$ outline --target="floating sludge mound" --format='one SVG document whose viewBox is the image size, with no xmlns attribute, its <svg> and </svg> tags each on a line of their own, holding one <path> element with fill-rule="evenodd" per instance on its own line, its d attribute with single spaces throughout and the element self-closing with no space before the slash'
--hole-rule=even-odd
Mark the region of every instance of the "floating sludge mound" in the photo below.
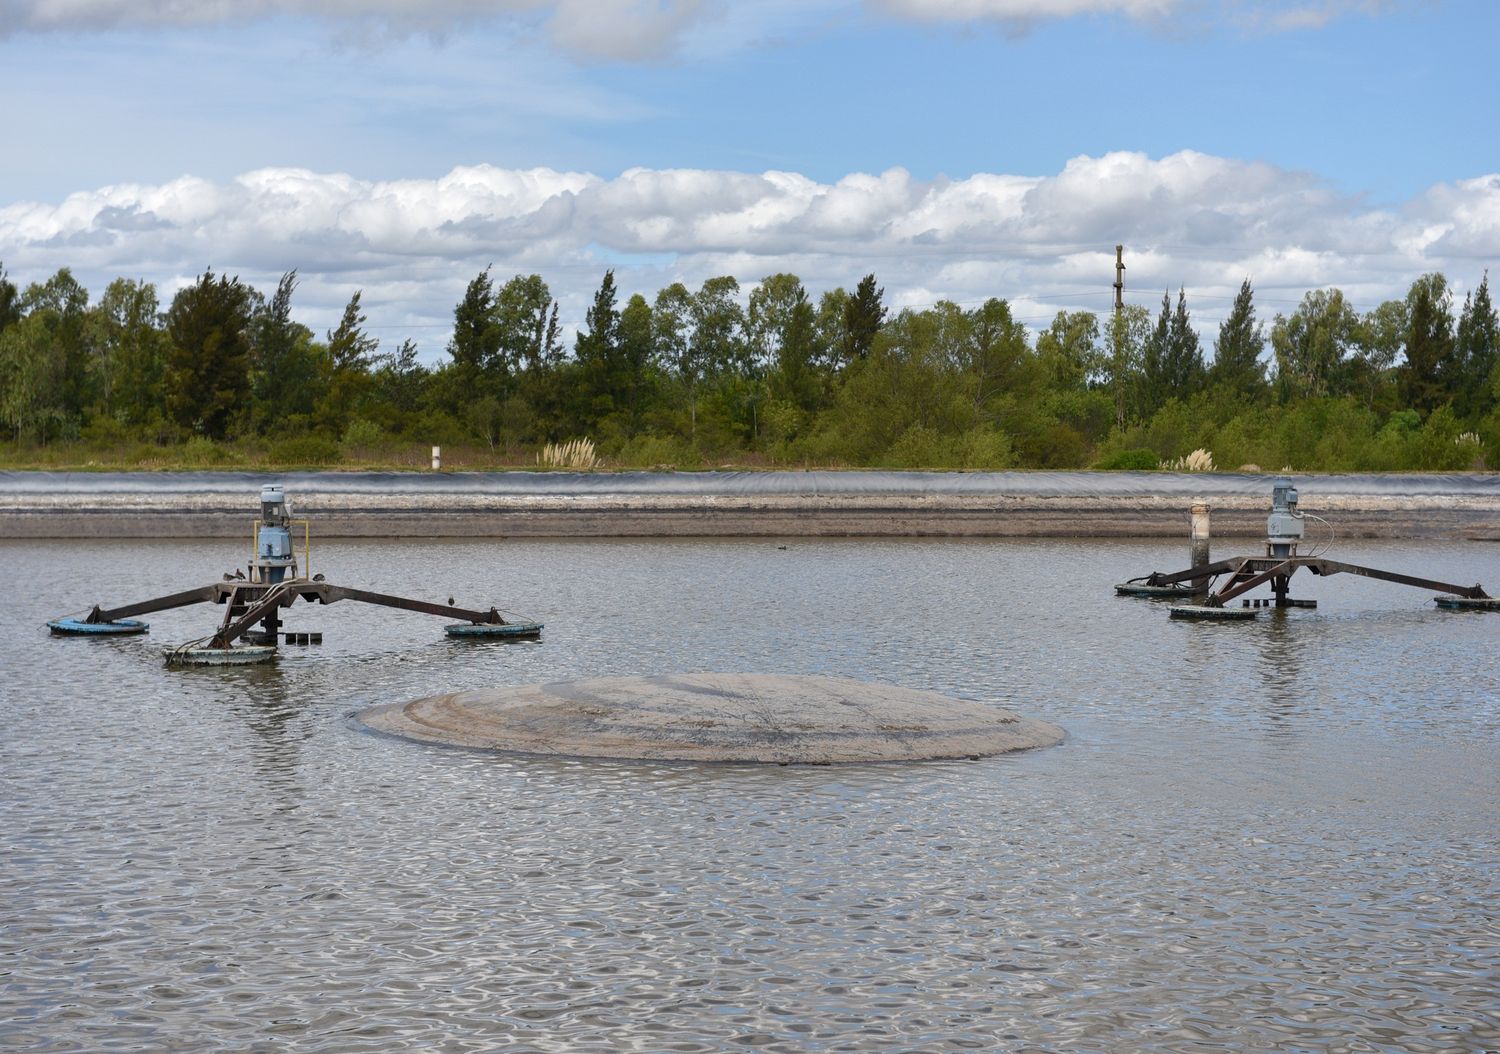
<svg viewBox="0 0 1500 1054">
<path fill-rule="evenodd" d="M 814 764 L 979 757 L 1059 743 L 1065 737 L 1062 728 L 1000 708 L 952 699 L 939 694 L 832 677 L 701 673 L 650 677 L 613 677 L 527 686 L 469 690 L 376 707 L 358 715 L 370 729 L 425 742 L 526 753 L 597 758 Z"/>
</svg>

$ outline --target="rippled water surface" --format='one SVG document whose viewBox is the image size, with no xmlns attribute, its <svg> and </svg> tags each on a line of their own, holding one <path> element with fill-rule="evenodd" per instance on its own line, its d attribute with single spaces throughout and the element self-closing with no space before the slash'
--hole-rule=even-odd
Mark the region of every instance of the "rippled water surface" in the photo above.
<svg viewBox="0 0 1500 1054">
<path fill-rule="evenodd" d="M 0 543 L 5 593 L 0 786 L 0 1048 L 30 1051 L 719 1051 L 724 1050 L 1291 1051 L 1483 1051 L 1500 1049 L 1500 615 L 1437 612 L 1425 592 L 1350 577 L 1295 580 L 1319 605 L 1233 626 L 1170 622 L 1161 604 L 1112 597 L 1113 581 L 1183 564 L 1185 545 L 1048 541 L 791 541 L 328 543 L 314 550 L 314 569 L 346 584 L 515 609 L 548 623 L 541 644 L 471 644 L 446 640 L 436 619 L 350 605 L 292 608 L 287 627 L 323 631 L 323 647 L 287 649 L 273 668 L 164 670 L 160 650 L 208 631 L 220 608 L 153 615 L 149 637 L 99 641 L 48 638 L 44 619 L 215 579 L 244 555 L 224 543 Z M 808 768 L 617 763 L 502 756 L 420 745 L 361 732 L 349 716 L 367 706 L 460 687 L 686 670 L 841 674 L 991 701 L 1065 726 L 1063 746 L 979 762 Z M 1335 557 L 1500 587 L 1500 546 L 1346 544 Z"/>
</svg>

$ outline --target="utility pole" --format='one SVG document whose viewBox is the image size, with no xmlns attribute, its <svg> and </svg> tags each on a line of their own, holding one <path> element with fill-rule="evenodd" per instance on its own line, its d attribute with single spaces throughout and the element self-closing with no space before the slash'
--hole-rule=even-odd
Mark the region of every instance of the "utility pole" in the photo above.
<svg viewBox="0 0 1500 1054">
<path fill-rule="evenodd" d="M 1116 244 L 1116 260 L 1115 264 L 1116 278 L 1113 285 L 1115 293 L 1114 311 L 1117 316 L 1123 308 L 1124 273 L 1126 268 L 1123 262 L 1123 245 Z"/>
</svg>

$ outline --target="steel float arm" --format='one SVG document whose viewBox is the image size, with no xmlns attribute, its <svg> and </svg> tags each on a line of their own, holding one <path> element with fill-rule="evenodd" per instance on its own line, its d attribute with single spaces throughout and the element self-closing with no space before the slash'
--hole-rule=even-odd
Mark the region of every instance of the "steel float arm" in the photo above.
<svg viewBox="0 0 1500 1054">
<path fill-rule="evenodd" d="M 202 587 L 114 608 L 106 609 L 96 605 L 84 621 L 88 623 L 112 622 L 123 618 L 200 603 L 217 601 L 226 593 L 226 586 L 219 582 Z"/>
<path fill-rule="evenodd" d="M 1132 583 L 1139 582 L 1152 586 L 1173 584 L 1187 580 L 1215 576 L 1227 572 L 1238 572 L 1251 557 L 1236 557 L 1183 571 L 1170 573 L 1154 572 L 1144 577 L 1128 580 Z"/>
<path fill-rule="evenodd" d="M 1312 574 L 1331 575 L 1339 573 L 1348 573 L 1369 578 L 1451 593 L 1462 597 L 1474 599 L 1487 599 L 1488 595 L 1479 584 L 1464 586 L 1325 559 L 1304 560 Z"/>
<path fill-rule="evenodd" d="M 302 585 L 298 587 L 299 594 L 307 599 L 317 598 L 322 603 L 327 604 L 347 599 L 370 604 L 465 620 L 477 624 L 506 624 L 494 607 L 486 611 L 465 609 L 450 605 L 435 604 L 413 599 L 325 583 L 318 583 L 311 586 Z"/>
</svg>

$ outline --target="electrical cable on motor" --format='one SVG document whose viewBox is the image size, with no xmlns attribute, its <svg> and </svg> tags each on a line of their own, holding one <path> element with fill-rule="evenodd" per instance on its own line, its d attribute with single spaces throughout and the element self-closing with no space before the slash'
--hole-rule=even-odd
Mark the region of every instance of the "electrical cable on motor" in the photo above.
<svg viewBox="0 0 1500 1054">
<path fill-rule="evenodd" d="M 1299 517 L 1313 520 L 1322 524 L 1328 530 L 1328 537 L 1321 550 L 1315 546 L 1313 551 L 1307 554 L 1309 558 L 1322 556 L 1329 551 L 1336 540 L 1336 530 L 1331 522 L 1315 514 L 1301 513 Z"/>
</svg>

